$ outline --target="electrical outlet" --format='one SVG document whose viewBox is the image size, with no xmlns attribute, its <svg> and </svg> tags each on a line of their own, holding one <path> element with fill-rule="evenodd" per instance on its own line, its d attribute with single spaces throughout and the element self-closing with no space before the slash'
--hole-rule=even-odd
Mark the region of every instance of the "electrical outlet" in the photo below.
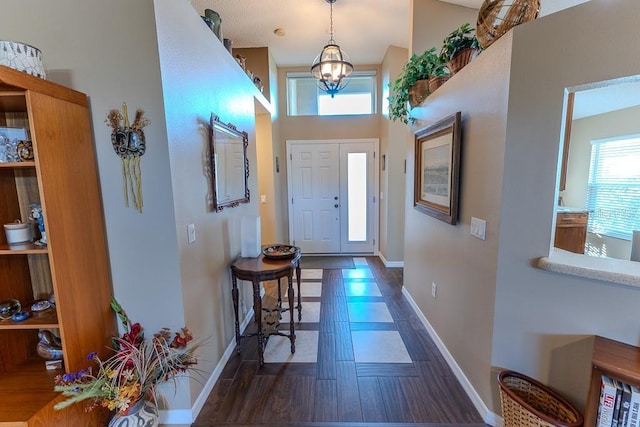
<svg viewBox="0 0 640 427">
<path fill-rule="evenodd" d="M 437 284 L 434 282 L 432 282 L 432 291 L 431 289 L 432 297 L 435 298 L 436 298 L 437 292 Z"/>
</svg>

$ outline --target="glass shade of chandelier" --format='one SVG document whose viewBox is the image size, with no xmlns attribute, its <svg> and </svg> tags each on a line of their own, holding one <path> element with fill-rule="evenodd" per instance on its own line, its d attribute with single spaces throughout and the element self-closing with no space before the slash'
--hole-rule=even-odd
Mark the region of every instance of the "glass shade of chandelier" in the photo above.
<svg viewBox="0 0 640 427">
<path fill-rule="evenodd" d="M 340 47 L 335 41 L 333 37 L 333 4 L 337 0 L 326 0 L 330 5 L 330 39 L 321 52 L 315 59 L 311 68 L 311 73 L 314 78 L 318 79 L 318 85 L 320 89 L 329 94 L 333 98 L 336 93 L 345 88 L 349 81 L 349 77 L 353 70 L 353 66 L 348 55 Z"/>
</svg>

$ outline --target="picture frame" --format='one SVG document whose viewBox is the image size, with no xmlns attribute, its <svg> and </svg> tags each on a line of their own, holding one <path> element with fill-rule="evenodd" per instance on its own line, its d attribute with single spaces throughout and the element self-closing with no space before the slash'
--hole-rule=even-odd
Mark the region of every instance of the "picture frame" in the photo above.
<svg viewBox="0 0 640 427">
<path fill-rule="evenodd" d="M 460 159 L 461 143 L 461 112 L 457 112 L 429 126 L 416 131 L 414 135 L 415 143 L 414 198 L 414 208 L 421 212 L 455 226 L 458 215 Z"/>
</svg>

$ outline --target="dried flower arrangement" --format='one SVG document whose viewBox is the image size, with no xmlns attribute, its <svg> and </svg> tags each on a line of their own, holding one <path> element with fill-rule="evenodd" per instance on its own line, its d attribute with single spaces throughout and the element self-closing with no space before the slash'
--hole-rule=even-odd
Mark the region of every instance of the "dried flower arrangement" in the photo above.
<svg viewBox="0 0 640 427">
<path fill-rule="evenodd" d="M 116 411 L 117 416 L 128 414 L 129 410 L 140 400 L 156 400 L 156 387 L 161 383 L 175 380 L 175 376 L 191 369 L 198 363 L 195 353 L 200 343 L 194 343 L 192 335 L 186 327 L 172 334 L 169 329 L 163 328 L 149 340 L 144 338 L 144 331 L 140 323 L 132 323 L 123 309 L 116 300 L 112 299 L 111 306 L 125 329 L 124 335 L 112 338 L 115 354 L 106 360 L 101 360 L 95 352 L 88 355 L 87 359 L 98 364 L 97 373 L 90 368 L 74 373 L 59 375 L 55 378 L 54 390 L 70 398 L 57 404 L 54 409 L 61 409 L 78 402 L 89 399 L 88 409 L 101 406 Z"/>
</svg>

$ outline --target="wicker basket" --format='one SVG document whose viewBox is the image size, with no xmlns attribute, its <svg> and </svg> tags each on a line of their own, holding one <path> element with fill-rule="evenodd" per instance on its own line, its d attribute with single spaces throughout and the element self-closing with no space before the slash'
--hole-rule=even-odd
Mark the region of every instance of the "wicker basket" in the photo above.
<svg viewBox="0 0 640 427">
<path fill-rule="evenodd" d="M 429 94 L 428 79 L 419 80 L 410 88 L 409 93 L 409 102 L 411 109 L 417 106 L 427 98 Z"/>
<path fill-rule="evenodd" d="M 540 0 L 485 0 L 482 5 L 478 14 L 476 30 L 476 36 L 480 45 L 485 49 L 512 28 L 523 23 L 536 19 L 539 13 L 540 5 Z"/>
<path fill-rule="evenodd" d="M 519 373 L 511 371 L 502 371 L 498 377 L 502 407 L 504 427 L 535 427 L 539 426 L 550 427 L 578 427 L 583 425 L 583 417 L 580 412 L 561 396 L 536 380 Z"/>
<path fill-rule="evenodd" d="M 479 54 L 479 50 L 474 48 L 466 48 L 455 54 L 455 55 L 447 64 L 447 66 L 453 75 L 458 72 L 465 66 L 469 63 Z"/>
<path fill-rule="evenodd" d="M 438 76 L 429 78 L 428 83 L 428 88 L 430 93 L 434 92 L 447 81 L 450 77 L 450 75 L 440 75 L 442 76 Z"/>
</svg>

